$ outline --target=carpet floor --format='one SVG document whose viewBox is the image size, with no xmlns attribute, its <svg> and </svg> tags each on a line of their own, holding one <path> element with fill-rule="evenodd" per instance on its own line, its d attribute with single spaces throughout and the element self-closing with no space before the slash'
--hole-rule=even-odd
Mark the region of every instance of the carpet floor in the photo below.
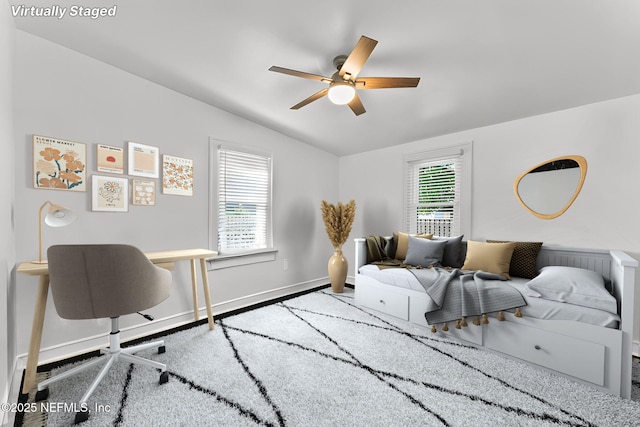
<svg viewBox="0 0 640 427">
<path fill-rule="evenodd" d="M 333 294 L 328 288 L 217 320 L 215 330 L 210 332 L 205 324 L 164 336 L 167 350 L 163 355 L 149 349 L 138 355 L 167 363 L 170 382 L 159 386 L 157 370 L 121 363 L 111 370 L 89 401 L 90 417 L 82 426 L 400 426 L 640 426 L 638 369 L 634 369 L 634 400 L 621 399 L 567 379 L 461 343 L 400 320 L 358 307 L 353 303 L 353 290 L 346 289 L 344 294 Z M 65 410 L 64 405 L 78 401 L 99 368 L 50 386 L 49 400 L 61 408 L 30 420 L 26 415 L 22 425 L 64 426 L 73 424 L 74 414 Z M 66 365 L 52 370 L 53 375 L 74 365 Z"/>
</svg>

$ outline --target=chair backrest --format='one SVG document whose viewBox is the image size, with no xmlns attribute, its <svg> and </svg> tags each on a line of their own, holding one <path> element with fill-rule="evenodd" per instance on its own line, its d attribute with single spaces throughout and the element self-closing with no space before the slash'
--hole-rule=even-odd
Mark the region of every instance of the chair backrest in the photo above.
<svg viewBox="0 0 640 427">
<path fill-rule="evenodd" d="M 147 309 L 160 303 L 169 296 L 172 282 L 171 272 L 156 266 L 137 248 L 129 245 L 114 244 L 102 245 L 53 245 L 47 251 L 50 285 L 55 306 L 60 317 L 70 319 L 84 319 L 114 317 Z"/>
</svg>

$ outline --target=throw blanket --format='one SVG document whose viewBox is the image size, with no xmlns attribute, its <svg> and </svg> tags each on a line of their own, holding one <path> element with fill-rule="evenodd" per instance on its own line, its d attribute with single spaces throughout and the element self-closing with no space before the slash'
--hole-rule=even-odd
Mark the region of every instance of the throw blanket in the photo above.
<svg viewBox="0 0 640 427">
<path fill-rule="evenodd" d="M 389 259 L 386 253 L 386 247 L 387 243 L 386 239 L 382 236 L 367 236 L 365 239 L 367 250 L 367 263 L 378 262 L 383 261 Z"/>
<path fill-rule="evenodd" d="M 367 264 L 372 264 L 377 265 L 379 269 L 398 267 L 406 267 L 403 262 L 395 259 L 391 259 L 387 254 L 387 250 L 386 246 L 388 243 L 386 239 L 382 236 L 368 236 L 365 238 L 367 250 Z"/>
<path fill-rule="evenodd" d="M 526 302 L 518 290 L 502 282 L 506 280 L 503 276 L 482 271 L 472 271 L 456 269 L 431 268 L 427 269 L 410 269 L 438 307 L 435 311 L 425 313 L 426 320 L 431 325 L 453 321 L 457 321 L 470 316 L 479 316 L 485 314 L 525 306 Z"/>
</svg>

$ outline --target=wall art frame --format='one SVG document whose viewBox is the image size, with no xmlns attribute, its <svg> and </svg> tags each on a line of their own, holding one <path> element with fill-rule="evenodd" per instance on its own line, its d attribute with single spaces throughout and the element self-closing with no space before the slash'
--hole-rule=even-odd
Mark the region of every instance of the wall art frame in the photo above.
<svg viewBox="0 0 640 427">
<path fill-rule="evenodd" d="M 123 178 L 110 176 L 92 175 L 92 211 L 113 212 L 128 212 L 129 198 L 129 192 L 128 187 L 129 181 L 127 178 Z"/>
<path fill-rule="evenodd" d="M 159 168 L 160 160 L 158 147 L 132 142 L 128 142 L 128 174 L 134 176 L 139 176 L 149 178 L 159 178 Z"/>
<path fill-rule="evenodd" d="M 154 206 L 156 203 L 156 183 L 154 180 L 136 179 L 132 179 L 132 204 L 140 206 Z"/>
<path fill-rule="evenodd" d="M 85 143 L 78 142 L 34 134 L 32 138 L 33 144 L 33 186 L 37 189 L 50 189 L 67 191 L 86 192 L 86 166 L 87 152 Z"/>
<path fill-rule="evenodd" d="M 163 173 L 162 190 L 163 194 L 172 195 L 193 196 L 193 160 L 176 156 L 164 154 L 162 162 L 163 168 Z"/>
<path fill-rule="evenodd" d="M 124 167 L 125 157 L 123 148 L 104 144 L 96 144 L 96 170 L 99 172 L 105 173 L 124 174 Z"/>
</svg>

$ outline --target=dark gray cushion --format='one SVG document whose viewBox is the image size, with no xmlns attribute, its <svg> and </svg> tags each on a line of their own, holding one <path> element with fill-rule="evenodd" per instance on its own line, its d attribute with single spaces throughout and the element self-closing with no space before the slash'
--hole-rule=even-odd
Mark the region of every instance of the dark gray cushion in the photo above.
<svg viewBox="0 0 640 427">
<path fill-rule="evenodd" d="M 446 243 L 442 260 L 442 265 L 454 268 L 458 268 L 462 267 L 465 258 L 463 252 L 463 247 L 462 243 L 463 235 L 448 237 L 442 237 L 434 236 L 432 240 L 442 240 L 446 241 Z"/>
<path fill-rule="evenodd" d="M 393 259 L 395 259 L 395 255 L 397 246 L 397 242 L 398 238 L 397 233 L 393 233 L 392 237 L 387 238 L 387 244 L 385 247 L 386 254 L 388 258 Z"/>
</svg>

